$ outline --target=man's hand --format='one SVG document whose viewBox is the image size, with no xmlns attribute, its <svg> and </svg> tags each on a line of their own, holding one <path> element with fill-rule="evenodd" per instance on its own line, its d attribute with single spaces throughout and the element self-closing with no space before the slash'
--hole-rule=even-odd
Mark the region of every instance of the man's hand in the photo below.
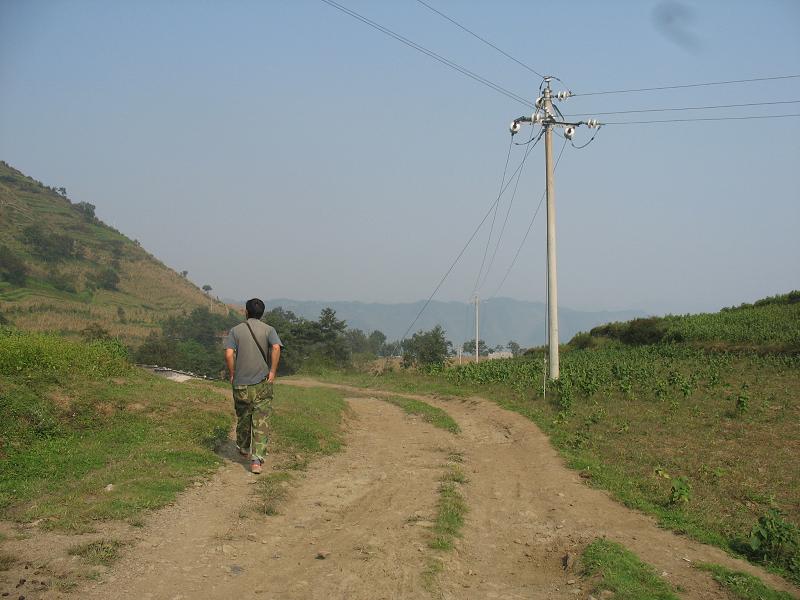
<svg viewBox="0 0 800 600">
<path fill-rule="evenodd" d="M 270 371 L 267 379 L 269 383 L 273 383 L 275 379 L 276 374 L 272 371 Z"/>
</svg>

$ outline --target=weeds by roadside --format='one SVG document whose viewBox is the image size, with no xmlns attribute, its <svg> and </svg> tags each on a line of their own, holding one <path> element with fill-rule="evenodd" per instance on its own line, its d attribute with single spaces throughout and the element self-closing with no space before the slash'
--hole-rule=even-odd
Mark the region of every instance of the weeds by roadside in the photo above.
<svg viewBox="0 0 800 600">
<path fill-rule="evenodd" d="M 740 600 L 792 600 L 792 596 L 784 592 L 775 590 L 767 586 L 758 578 L 748 574 L 732 570 L 722 566 L 710 563 L 699 563 L 694 565 L 698 569 L 711 573 L 714 580 L 718 582 L 733 599 Z"/>
<path fill-rule="evenodd" d="M 452 433 L 459 433 L 460 429 L 458 425 L 446 411 L 422 401 L 398 396 L 378 398 L 384 400 L 399 407 L 407 414 L 420 416 L 426 422 L 438 428 L 443 429 Z"/>
<path fill-rule="evenodd" d="M 444 474 L 438 491 L 439 495 L 436 516 L 432 530 L 433 537 L 429 542 L 429 547 L 438 550 L 452 550 L 455 538 L 460 536 L 460 531 L 464 524 L 465 516 L 468 510 L 465 500 L 460 490 L 461 485 L 467 483 L 466 477 L 458 466 L 450 464 Z"/>
<path fill-rule="evenodd" d="M 116 540 L 97 540 L 97 541 L 85 543 L 71 547 L 67 552 L 71 555 L 80 556 L 89 564 L 94 565 L 111 566 L 120 556 L 120 551 L 123 544 Z"/>
<path fill-rule="evenodd" d="M 276 471 L 263 475 L 258 481 L 256 487 L 256 492 L 259 502 L 259 512 L 269 516 L 277 515 L 279 504 L 285 500 L 288 495 L 288 491 L 289 485 L 293 478 L 291 474 L 285 471 Z"/>
<path fill-rule="evenodd" d="M 614 600 L 640 600 L 646 598 L 652 600 L 679 600 L 668 584 L 656 574 L 653 568 L 639 560 L 636 556 L 621 545 L 605 539 L 597 539 L 586 547 L 582 555 L 583 573 L 592 580 L 592 593 L 598 593 L 607 590 L 613 593 Z"/>
</svg>

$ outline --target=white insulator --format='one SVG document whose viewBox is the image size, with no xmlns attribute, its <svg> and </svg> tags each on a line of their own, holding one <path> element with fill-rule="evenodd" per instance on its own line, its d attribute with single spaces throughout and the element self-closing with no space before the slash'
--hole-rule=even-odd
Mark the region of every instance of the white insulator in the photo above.
<svg viewBox="0 0 800 600">
<path fill-rule="evenodd" d="M 566 126 L 564 129 L 564 135 L 566 139 L 571 140 L 574 138 L 575 132 L 576 131 L 575 127 L 571 126 Z"/>
<path fill-rule="evenodd" d="M 534 124 L 541 123 L 543 120 L 543 114 L 537 111 L 537 112 L 533 114 L 531 118 L 531 122 Z"/>
<path fill-rule="evenodd" d="M 596 119 L 589 119 L 586 123 L 588 128 L 595 128 L 599 127 L 599 121 Z"/>
<path fill-rule="evenodd" d="M 539 96 L 535 102 L 535 106 L 538 108 L 543 108 L 544 106 L 544 98 L 543 96 Z"/>
<path fill-rule="evenodd" d="M 572 92 L 568 90 L 564 90 L 566 91 L 559 91 L 556 95 L 557 99 L 563 101 L 567 99 L 572 96 Z"/>
<path fill-rule="evenodd" d="M 519 132 L 521 127 L 519 122 L 515 121 L 512 121 L 510 125 L 509 129 L 512 135 L 514 135 Z"/>
</svg>

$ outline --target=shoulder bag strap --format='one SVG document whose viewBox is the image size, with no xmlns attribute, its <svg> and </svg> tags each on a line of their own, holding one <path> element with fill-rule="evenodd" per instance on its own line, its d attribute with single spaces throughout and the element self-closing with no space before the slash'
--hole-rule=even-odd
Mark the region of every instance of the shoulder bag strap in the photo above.
<svg viewBox="0 0 800 600">
<path fill-rule="evenodd" d="M 257 346 L 268 368 L 271 368 L 270 363 L 268 359 L 265 351 L 260 344 L 257 339 L 251 327 L 246 320 L 245 323 L 253 338 L 253 339 Z"/>
</svg>

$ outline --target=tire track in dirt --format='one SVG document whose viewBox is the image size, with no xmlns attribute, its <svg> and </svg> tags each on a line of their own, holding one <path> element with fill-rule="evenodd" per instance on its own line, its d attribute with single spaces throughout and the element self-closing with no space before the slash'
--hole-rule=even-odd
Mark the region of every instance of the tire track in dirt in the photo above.
<svg viewBox="0 0 800 600">
<path fill-rule="evenodd" d="M 428 555 L 426 526 L 434 516 L 438 483 L 447 454 L 453 447 L 454 436 L 403 414 L 398 408 L 376 399 L 352 398 L 347 400 L 356 417 L 349 421 L 344 451 L 314 462 L 292 487 L 290 497 L 275 517 L 240 517 L 254 501 L 250 484 L 255 479 L 233 455 L 207 486 L 187 492 L 177 503 L 153 516 L 141 541 L 123 557 L 103 583 L 82 591 L 81 598 L 157 599 L 174 600 L 235 598 L 304 599 L 412 598 L 427 597 L 422 577 Z M 325 560 L 315 558 L 319 551 L 331 552 Z"/>
</svg>

